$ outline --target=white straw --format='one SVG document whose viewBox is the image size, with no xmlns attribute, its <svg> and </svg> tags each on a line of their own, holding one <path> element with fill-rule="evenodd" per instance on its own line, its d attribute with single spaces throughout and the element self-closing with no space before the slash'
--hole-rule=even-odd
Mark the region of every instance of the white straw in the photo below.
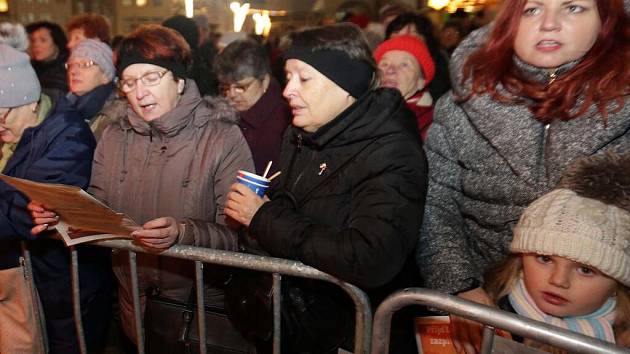
<svg viewBox="0 0 630 354">
<path fill-rule="evenodd" d="M 268 178 L 269 182 L 270 181 L 275 178 L 281 174 L 281 171 L 277 171 L 277 172 L 273 174 L 273 175 Z"/>
<path fill-rule="evenodd" d="M 267 165 L 263 175 L 261 176 L 264 178 L 266 178 L 266 176 L 268 173 L 271 167 L 272 163 L 272 161 L 269 161 Z"/>
</svg>

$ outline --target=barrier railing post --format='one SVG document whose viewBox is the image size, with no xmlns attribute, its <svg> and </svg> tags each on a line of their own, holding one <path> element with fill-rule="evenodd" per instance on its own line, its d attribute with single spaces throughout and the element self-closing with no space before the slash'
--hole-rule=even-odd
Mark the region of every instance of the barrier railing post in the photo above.
<svg viewBox="0 0 630 354">
<path fill-rule="evenodd" d="M 130 268 L 130 273 L 132 296 L 133 303 L 134 309 L 134 318 L 137 344 L 138 354 L 145 354 L 144 330 L 140 300 L 138 279 L 137 266 L 137 257 L 135 252 L 130 251 L 128 252 Z"/>
<path fill-rule="evenodd" d="M 199 349 L 201 354 L 207 354 L 206 343 L 206 328 L 205 315 L 204 292 L 203 265 L 203 263 L 199 261 L 195 261 L 195 283 L 197 306 L 198 331 L 199 341 Z"/>
<path fill-rule="evenodd" d="M 281 283 L 282 275 L 286 275 L 323 281 L 335 284 L 343 289 L 354 302 L 356 311 L 355 338 L 355 354 L 369 354 L 371 344 L 372 314 L 368 297 L 363 291 L 330 275 L 296 261 L 229 251 L 218 250 L 186 245 L 175 245 L 160 253 L 160 257 L 169 257 L 188 260 L 196 263 L 196 276 L 195 281 L 199 284 L 196 291 L 199 333 L 201 354 L 208 350 L 203 335 L 207 330 L 204 317 L 203 282 L 203 263 L 273 273 L 274 343 L 274 353 L 280 353 L 281 340 Z M 128 240 L 109 240 L 92 242 L 93 245 L 128 251 L 131 288 L 134 311 L 134 317 L 138 354 L 145 354 L 145 340 L 138 281 L 137 257 L 136 252 L 147 253 L 144 249 Z"/>
<path fill-rule="evenodd" d="M 493 327 L 489 326 L 484 326 L 481 346 L 481 350 L 480 354 L 491 354 L 492 352 L 494 341 L 495 330 Z"/>
<path fill-rule="evenodd" d="M 71 259 L 71 274 L 72 290 L 73 312 L 79 348 L 81 354 L 87 354 L 87 350 L 82 322 L 80 294 L 80 285 L 78 265 L 78 255 L 75 247 L 70 247 Z"/>
<path fill-rule="evenodd" d="M 278 273 L 273 273 L 272 293 L 273 299 L 273 324 L 274 328 L 273 335 L 273 354 L 280 354 L 281 352 L 281 308 L 282 298 L 281 285 L 282 276 Z"/>
</svg>

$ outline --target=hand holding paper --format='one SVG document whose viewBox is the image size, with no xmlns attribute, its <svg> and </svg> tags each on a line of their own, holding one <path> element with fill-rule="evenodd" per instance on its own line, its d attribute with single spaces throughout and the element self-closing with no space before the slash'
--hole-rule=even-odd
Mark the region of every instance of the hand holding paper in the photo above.
<svg viewBox="0 0 630 354">
<path fill-rule="evenodd" d="M 41 203 L 36 201 L 32 201 L 27 205 L 27 209 L 31 212 L 31 216 L 35 225 L 31 230 L 31 234 L 36 235 L 46 230 L 50 226 L 56 225 L 58 220 L 58 216 L 52 211 L 46 210 Z"/>
<path fill-rule="evenodd" d="M 23 179 L 8 176 L 0 174 L 0 179 L 12 186 L 24 194 L 32 201 L 37 202 L 28 205 L 37 226 L 31 230 L 33 233 L 42 231 L 54 224 L 56 229 L 62 236 L 66 245 L 71 246 L 79 243 L 97 240 L 117 238 L 131 238 L 131 233 L 140 227 L 132 220 L 123 214 L 117 213 L 78 187 L 59 184 L 39 183 Z"/>
</svg>

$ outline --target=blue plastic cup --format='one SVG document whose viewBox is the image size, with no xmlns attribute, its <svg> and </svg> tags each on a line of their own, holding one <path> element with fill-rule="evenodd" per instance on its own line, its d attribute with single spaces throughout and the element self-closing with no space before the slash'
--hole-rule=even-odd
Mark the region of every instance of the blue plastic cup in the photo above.
<svg viewBox="0 0 630 354">
<path fill-rule="evenodd" d="M 237 180 L 238 182 L 247 186 L 258 195 L 261 197 L 263 197 L 266 191 L 269 186 L 270 181 L 268 179 L 246 171 L 238 170 Z"/>
</svg>

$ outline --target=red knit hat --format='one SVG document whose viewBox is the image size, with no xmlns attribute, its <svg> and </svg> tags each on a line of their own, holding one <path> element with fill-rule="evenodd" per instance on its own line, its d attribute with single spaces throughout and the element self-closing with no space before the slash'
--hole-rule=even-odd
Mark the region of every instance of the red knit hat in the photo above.
<svg viewBox="0 0 630 354">
<path fill-rule="evenodd" d="M 427 84 L 431 82 L 435 74 L 435 67 L 434 62 L 426 45 L 420 38 L 410 35 L 401 35 L 399 36 L 393 37 L 381 43 L 375 50 L 373 55 L 377 63 L 379 63 L 385 53 L 392 50 L 397 50 L 404 51 L 412 55 L 416 59 L 420 66 L 424 75 Z"/>
</svg>

